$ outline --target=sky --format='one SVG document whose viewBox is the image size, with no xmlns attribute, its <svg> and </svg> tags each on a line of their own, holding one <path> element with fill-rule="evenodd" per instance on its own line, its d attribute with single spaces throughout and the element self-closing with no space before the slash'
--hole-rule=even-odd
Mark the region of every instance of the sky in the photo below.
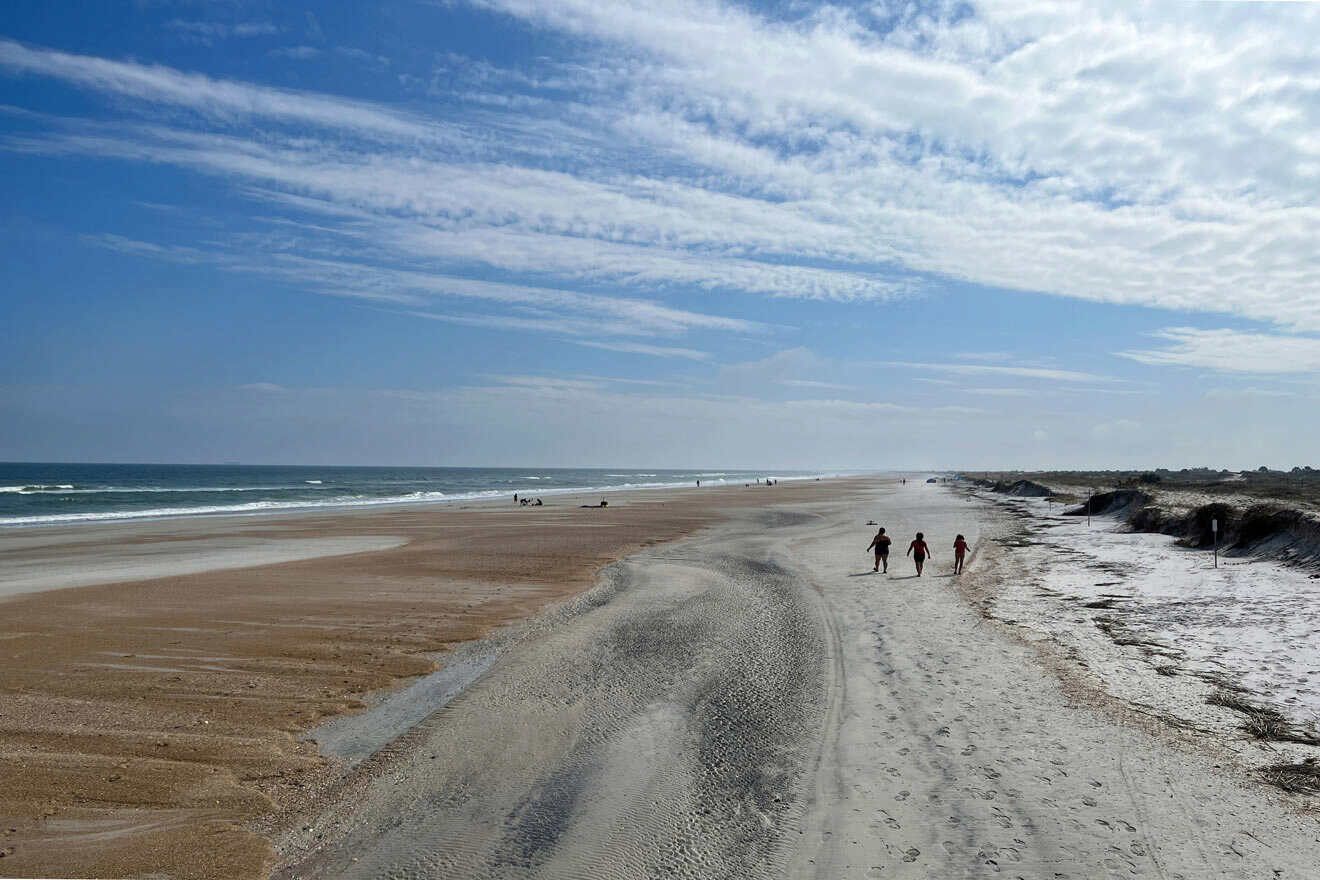
<svg viewBox="0 0 1320 880">
<path fill-rule="evenodd" d="M 1320 394 L 1320 12 L 1309 3 L 725 3 L 702 0 L 383 0 L 377 3 L 167 0 L 78 4 L 9 0 L 0 38 L 0 460 L 898 469 L 1314 466 Z"/>
</svg>

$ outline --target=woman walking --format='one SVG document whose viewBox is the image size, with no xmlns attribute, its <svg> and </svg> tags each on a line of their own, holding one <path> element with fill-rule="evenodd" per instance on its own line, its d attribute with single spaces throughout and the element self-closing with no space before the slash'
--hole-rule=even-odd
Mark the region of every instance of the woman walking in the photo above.
<svg viewBox="0 0 1320 880">
<path fill-rule="evenodd" d="M 884 573 L 887 573 L 888 556 L 892 540 L 885 534 L 885 530 L 882 526 L 867 549 L 869 550 L 874 548 L 875 558 L 875 566 L 872 571 L 878 571 L 883 564 Z"/>
<path fill-rule="evenodd" d="M 962 534 L 958 534 L 955 539 L 954 546 L 955 565 L 954 574 L 961 574 L 963 569 L 965 554 L 968 547 L 966 540 Z"/>
<path fill-rule="evenodd" d="M 921 576 L 924 564 L 927 557 L 931 555 L 929 549 L 922 532 L 917 532 L 915 538 L 910 544 L 906 555 L 913 555 L 918 578 Z"/>
</svg>

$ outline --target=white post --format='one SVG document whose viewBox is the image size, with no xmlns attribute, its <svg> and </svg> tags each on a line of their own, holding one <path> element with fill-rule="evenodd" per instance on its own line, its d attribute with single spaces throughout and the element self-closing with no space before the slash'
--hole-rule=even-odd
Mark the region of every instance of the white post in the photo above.
<svg viewBox="0 0 1320 880">
<path fill-rule="evenodd" d="M 1218 536 L 1218 522 L 1217 518 L 1212 518 L 1212 530 L 1214 546 L 1214 566 L 1217 570 L 1217 558 Z"/>
</svg>

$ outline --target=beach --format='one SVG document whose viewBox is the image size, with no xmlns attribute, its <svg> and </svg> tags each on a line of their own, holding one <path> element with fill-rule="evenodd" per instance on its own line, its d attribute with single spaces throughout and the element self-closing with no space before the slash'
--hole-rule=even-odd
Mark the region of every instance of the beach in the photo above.
<svg viewBox="0 0 1320 880">
<path fill-rule="evenodd" d="M 590 588 L 600 567 L 648 545 L 673 539 L 719 520 L 725 510 L 843 491 L 846 484 L 807 482 L 761 486 L 554 496 L 544 507 L 520 508 L 510 500 L 272 516 L 186 518 L 8 530 L 0 534 L 0 641 L 6 661 L 0 676 L 0 763 L 8 783 L 1 795 L 6 875 L 123 876 L 165 870 L 177 877 L 262 877 L 272 859 L 269 841 L 246 824 L 299 803 L 302 789 L 326 766 L 315 745 L 298 737 L 323 718 L 357 710 L 371 694 L 433 671 L 437 655 Z M 606 496 L 611 506 L 583 510 Z"/>
<path fill-rule="evenodd" d="M 8 786 L 0 797 L 10 851 L 0 869 L 15 876 L 376 877 L 1039 877 L 1304 877 L 1320 861 L 1319 824 L 1306 799 L 1264 785 L 1256 775 L 1263 751 L 1230 728 L 1199 733 L 1139 710 L 1114 681 L 1071 656 L 1067 615 L 1019 622 L 1005 612 L 1025 575 L 1019 535 L 1034 513 L 946 486 L 873 477 L 756 487 L 617 493 L 603 509 L 584 496 L 533 509 L 483 504 L 225 520 L 190 520 L 9 533 L 0 544 L 0 577 L 10 577 L 0 640 L 9 653 L 0 743 Z M 41 558 L 77 574 L 99 567 L 161 578 L 24 593 L 17 573 Z M 872 519 L 896 538 L 889 576 L 871 573 Z M 901 550 L 922 529 L 934 553 L 920 580 Z M 972 547 L 965 575 L 950 577 L 951 545 L 960 532 Z M 229 568 L 181 571 L 203 559 Z"/>
</svg>

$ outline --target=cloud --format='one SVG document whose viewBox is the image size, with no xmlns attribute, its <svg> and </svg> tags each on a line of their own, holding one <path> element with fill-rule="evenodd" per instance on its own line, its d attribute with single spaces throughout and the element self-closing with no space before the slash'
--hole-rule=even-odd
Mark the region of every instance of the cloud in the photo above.
<svg viewBox="0 0 1320 880">
<path fill-rule="evenodd" d="M 247 38 L 269 36 L 279 33 L 280 29 L 271 22 L 244 22 L 233 24 L 209 21 L 174 19 L 167 23 L 166 27 L 189 41 L 209 45 L 218 40 L 232 37 Z"/>
<path fill-rule="evenodd" d="M 395 106 L 223 79 L 162 67 L 0 42 L 0 68 L 135 102 L 132 109 L 163 124 L 65 125 L 6 141 L 7 148 L 166 164 L 231 182 L 239 192 L 307 221 L 297 246 L 308 250 L 355 247 L 382 268 L 376 290 L 391 285 L 394 270 L 531 275 L 547 289 L 640 289 L 658 300 L 676 291 L 853 301 L 894 299 L 964 281 L 999 290 L 1028 290 L 1095 301 L 1244 316 L 1300 331 L 1320 331 L 1320 265 L 1312 248 L 1320 228 L 1320 102 L 1310 72 L 1320 66 L 1320 15 L 1299 5 L 1239 12 L 1220 3 L 1146 7 L 1007 4 L 795 9 L 793 16 L 698 0 L 657 0 L 648 4 L 578 0 L 484 0 L 474 4 L 567 40 L 568 50 L 515 71 L 475 59 L 443 59 L 397 100 L 429 92 L 446 100 Z M 1004 374 L 1058 380 L 1065 371 Z M 309 14 L 309 43 L 325 37 Z M 309 240 L 314 226 L 340 243 Z"/>
<path fill-rule="evenodd" d="M 573 340 L 578 345 L 619 352 L 641 354 L 660 357 L 673 357 L 701 361 L 708 360 L 711 355 L 707 352 L 684 348 L 621 342 L 610 342 L 579 340 Z"/>
<path fill-rule="evenodd" d="M 224 251 L 211 251 L 184 246 L 168 246 L 107 234 L 85 237 L 87 242 L 122 253 L 192 265 L 209 264 L 233 271 L 262 275 L 327 294 L 405 306 L 424 306 L 441 299 L 462 299 L 525 310 L 528 314 L 448 314 L 416 309 L 409 312 L 417 317 L 463 325 L 575 335 L 672 336 L 696 330 L 755 335 L 769 329 L 758 322 L 674 308 L 649 300 L 595 295 L 571 291 L 389 268 L 344 260 L 314 258 L 282 253 L 265 254 L 255 260 Z"/>
<path fill-rule="evenodd" d="M 780 379 L 779 383 L 786 386 L 794 388 L 820 389 L 831 390 L 856 390 L 858 386 L 819 381 L 812 380 L 792 379 Z"/>
<path fill-rule="evenodd" d="M 304 91 L 300 92 L 219 79 L 158 65 L 144 65 L 38 48 L 29 48 L 11 40 L 0 39 L 0 67 L 16 74 L 40 75 L 59 79 L 80 87 L 123 97 L 187 108 L 220 121 L 238 118 L 288 122 L 350 130 L 363 136 L 426 139 L 435 138 L 436 128 L 403 114 L 362 102 Z"/>
<path fill-rule="evenodd" d="M 1154 333 L 1156 337 L 1171 343 L 1168 348 L 1120 352 L 1122 356 L 1148 365 L 1198 367 L 1224 372 L 1269 374 L 1312 373 L 1320 370 L 1320 338 L 1244 332 L 1228 329 L 1202 329 L 1186 327 L 1170 327 Z"/>
<path fill-rule="evenodd" d="M 317 57 L 321 55 L 323 51 L 318 48 L 310 46 L 302 45 L 272 49 L 267 54 L 273 57 L 281 57 L 299 60 L 309 60 Z"/>
<path fill-rule="evenodd" d="M 1077 371 L 1057 369 L 954 363 L 927 363 L 889 361 L 875 362 L 874 366 L 896 367 L 971 375 L 1011 376 L 1051 381 L 1063 381 L 1103 383 L 1117 381 L 1110 377 Z"/>
<path fill-rule="evenodd" d="M 964 388 L 959 393 L 967 397 L 984 396 L 1027 397 L 1031 397 L 1041 393 L 1037 390 L 1016 388 Z"/>
<path fill-rule="evenodd" d="M 1235 388 L 1215 387 L 1206 391 L 1204 397 L 1209 398 L 1239 397 L 1244 398 L 1277 397 L 1275 398 L 1298 397 L 1298 392 L 1253 386 L 1251 387 Z"/>
</svg>

